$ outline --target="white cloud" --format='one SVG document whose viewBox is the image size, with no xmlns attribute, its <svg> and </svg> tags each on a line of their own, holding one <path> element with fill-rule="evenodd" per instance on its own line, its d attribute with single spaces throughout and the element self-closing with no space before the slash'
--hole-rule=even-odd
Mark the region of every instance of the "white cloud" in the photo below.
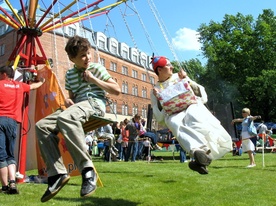
<svg viewBox="0 0 276 206">
<path fill-rule="evenodd" d="M 176 33 L 176 35 L 173 39 L 172 37 L 172 42 L 174 46 L 177 50 L 183 51 L 192 50 L 199 51 L 201 46 L 199 42 L 198 41 L 199 33 L 194 30 L 187 28 L 184 27 L 184 28 L 179 29 Z"/>
</svg>

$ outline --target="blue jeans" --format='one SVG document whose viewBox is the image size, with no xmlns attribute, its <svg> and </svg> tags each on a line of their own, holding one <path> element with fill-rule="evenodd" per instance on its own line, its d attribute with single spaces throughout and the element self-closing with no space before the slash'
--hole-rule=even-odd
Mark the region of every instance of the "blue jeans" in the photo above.
<svg viewBox="0 0 276 206">
<path fill-rule="evenodd" d="M 180 162 L 182 163 L 186 161 L 186 152 L 187 151 L 183 150 L 183 148 L 178 144 L 175 145 L 177 151 L 181 152 L 180 153 Z"/>
<path fill-rule="evenodd" d="M 181 148 L 183 147 L 180 147 L 180 162 L 182 163 L 186 161 L 186 151 Z"/>
<path fill-rule="evenodd" d="M 143 159 L 142 158 L 144 147 L 143 141 L 138 141 L 138 150 L 137 155 L 139 160 Z"/>
<path fill-rule="evenodd" d="M 155 145 L 157 142 L 157 137 L 155 133 L 151 132 L 147 132 L 142 135 L 150 138 L 153 145 Z"/>
<path fill-rule="evenodd" d="M 136 159 L 138 147 L 138 142 L 133 140 L 130 140 L 128 143 L 127 155 L 126 156 L 125 161 L 128 161 L 130 157 L 131 153 L 132 150 L 132 154 L 131 161 L 135 161 Z"/>
<path fill-rule="evenodd" d="M 116 142 L 115 146 L 118 150 L 118 157 L 121 161 L 123 158 L 123 151 L 122 144 L 117 142 Z"/>
<path fill-rule="evenodd" d="M 0 120 L 0 168 L 6 167 L 11 164 L 16 164 L 14 154 L 14 150 L 15 142 L 17 134 L 17 122 L 13 119 L 6 117 L 2 117 L 1 115 Z"/>
</svg>

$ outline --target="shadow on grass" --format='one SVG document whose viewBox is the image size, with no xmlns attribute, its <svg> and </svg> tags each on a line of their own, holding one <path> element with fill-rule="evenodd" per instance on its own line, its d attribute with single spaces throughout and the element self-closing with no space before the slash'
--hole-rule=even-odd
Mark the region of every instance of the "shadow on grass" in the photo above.
<svg viewBox="0 0 276 206">
<path fill-rule="evenodd" d="M 138 202 L 133 202 L 128 200 L 122 199 L 101 198 L 100 197 L 76 198 L 65 198 L 57 197 L 54 199 L 61 201 L 65 201 L 74 202 L 77 204 L 75 205 L 86 206 L 136 206 L 142 203 Z"/>
<path fill-rule="evenodd" d="M 225 159 L 223 158 L 215 160 L 216 161 L 234 161 L 232 160 L 236 161 L 247 160 L 249 159 L 248 155 L 246 158 L 246 156 L 242 157 L 239 156 L 238 158 L 232 157 L 234 158 L 229 158 Z"/>
</svg>

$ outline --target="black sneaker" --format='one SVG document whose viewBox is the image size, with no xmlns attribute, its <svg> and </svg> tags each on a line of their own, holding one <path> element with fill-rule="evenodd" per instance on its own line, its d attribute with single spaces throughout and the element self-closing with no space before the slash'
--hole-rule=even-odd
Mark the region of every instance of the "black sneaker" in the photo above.
<svg viewBox="0 0 276 206">
<path fill-rule="evenodd" d="M 200 174 L 205 175 L 203 174 L 208 174 L 208 170 L 207 170 L 206 166 L 200 165 L 196 162 L 195 161 L 191 161 L 190 163 L 189 161 L 189 168 L 194 171 L 196 171 Z"/>
<path fill-rule="evenodd" d="M 97 180 L 98 178 L 96 173 L 92 168 L 92 170 L 85 172 L 83 172 L 82 177 L 82 184 L 80 194 L 81 197 L 86 197 L 94 193 L 97 187 Z"/>
<path fill-rule="evenodd" d="M 2 186 L 1 190 L 0 188 L 0 193 L 7 194 L 8 194 L 9 188 L 9 186 Z"/>
<path fill-rule="evenodd" d="M 16 182 L 14 181 L 10 181 L 9 183 L 9 187 L 7 193 L 8 194 L 19 194 L 19 192 L 17 188 Z"/>
<path fill-rule="evenodd" d="M 207 153 L 203 150 L 195 150 L 193 155 L 196 162 L 201 165 L 206 166 L 210 165 L 212 161 L 212 160 L 208 154 L 205 154 Z"/>
<path fill-rule="evenodd" d="M 66 174 L 60 174 L 50 177 L 48 177 L 48 187 L 46 191 L 42 197 L 41 198 L 41 202 L 45 202 L 49 200 L 55 196 L 63 187 L 66 183 L 67 184 L 70 179 L 70 176 Z"/>
</svg>

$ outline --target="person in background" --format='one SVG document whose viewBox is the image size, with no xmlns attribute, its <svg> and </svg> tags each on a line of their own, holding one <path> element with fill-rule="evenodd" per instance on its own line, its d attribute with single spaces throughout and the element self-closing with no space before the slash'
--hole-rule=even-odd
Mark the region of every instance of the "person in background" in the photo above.
<svg viewBox="0 0 276 206">
<path fill-rule="evenodd" d="M 151 103 L 153 110 L 153 114 L 158 122 L 162 125 L 166 126 L 174 135 L 183 149 L 191 154 L 189 155 L 195 160 L 189 162 L 189 168 L 201 174 L 208 174 L 207 166 L 212 162 L 212 160 L 220 158 L 231 151 L 232 151 L 232 141 L 231 137 L 223 127 L 217 118 L 208 110 L 204 104 L 207 102 L 207 95 L 203 86 L 200 85 L 188 78 L 187 74 L 182 69 L 177 73 L 173 73 L 173 67 L 168 58 L 161 56 L 154 56 L 152 59 L 152 66 L 154 71 L 158 77 L 158 81 L 151 92 Z M 183 88 L 185 86 L 190 86 L 196 95 L 191 95 L 191 101 L 188 107 L 174 113 L 169 113 L 169 109 L 179 109 L 179 106 L 169 108 L 170 103 L 167 110 L 163 107 L 168 105 L 160 103 L 161 95 L 167 96 L 171 94 L 166 91 L 172 87 L 179 84 L 180 91 L 182 89 L 182 94 L 187 94 L 183 92 L 192 91 Z M 182 98 L 178 95 L 179 99 L 187 102 L 188 98 Z"/>
<path fill-rule="evenodd" d="M 179 151 L 180 159 L 180 163 L 183 163 L 188 162 L 186 156 L 186 151 L 178 144 L 176 144 L 175 147 L 176 147 L 176 151 Z"/>
<path fill-rule="evenodd" d="M 93 131 L 89 131 L 91 132 L 88 132 L 85 138 L 85 141 L 87 146 L 87 150 L 90 155 L 92 155 L 92 150 L 93 136 Z"/>
<path fill-rule="evenodd" d="M 233 119 L 231 123 L 233 124 L 238 123 L 242 123 L 242 130 L 241 134 L 242 144 L 242 148 L 243 152 L 247 152 L 250 160 L 250 164 L 246 167 L 251 168 L 256 166 L 256 165 L 254 157 L 255 146 L 253 142 L 250 139 L 252 136 L 249 134 L 248 129 L 250 122 L 261 118 L 260 116 L 251 116 L 250 113 L 250 109 L 248 108 L 243 108 L 242 111 L 242 118 L 239 118 Z"/>
<path fill-rule="evenodd" d="M 86 197 L 94 193 L 96 189 L 96 183 L 98 178 L 91 157 L 86 150 L 85 135 L 82 125 L 94 116 L 104 116 L 106 109 L 106 92 L 111 94 L 118 95 L 121 93 L 120 87 L 117 82 L 113 79 L 104 66 L 99 63 L 92 62 L 93 49 L 88 39 L 78 36 L 70 37 L 65 47 L 65 50 L 69 58 L 74 64 L 73 68 L 69 69 L 66 73 L 65 80 L 65 88 L 68 92 L 68 97 L 65 101 L 66 110 L 60 109 L 40 120 L 36 124 L 36 135 L 38 139 L 38 145 L 43 159 L 46 164 L 48 177 L 48 186 L 45 192 L 41 198 L 41 202 L 46 202 L 55 196 L 68 182 L 70 177 L 64 163 L 58 147 L 59 140 L 58 133 L 61 132 L 64 138 L 68 150 L 78 169 L 82 176 L 82 182 L 80 192 L 80 197 Z"/>
<path fill-rule="evenodd" d="M 129 138 L 128 140 L 128 136 L 127 132 L 128 133 L 125 129 L 126 125 L 130 122 L 129 121 L 128 119 L 124 119 L 123 123 L 122 121 L 120 127 L 121 127 L 122 143 L 122 150 L 123 152 L 122 156 L 122 160 L 125 160 L 127 156 L 128 144 Z"/>
<path fill-rule="evenodd" d="M 129 140 L 128 143 L 127 155 L 126 156 L 125 161 L 128 161 L 131 156 L 131 161 L 134 162 L 136 161 L 136 158 L 138 150 L 138 145 L 139 131 L 141 131 L 137 129 L 137 125 L 139 124 L 141 119 L 140 115 L 136 114 L 128 123 L 125 128 L 126 132 L 127 132 L 127 136 Z M 132 152 L 132 156 L 131 154 Z"/>
<path fill-rule="evenodd" d="M 153 149 L 159 150 L 163 150 L 162 149 L 157 143 L 157 137 L 156 133 L 155 133 L 151 131 L 149 131 L 146 129 L 145 128 L 146 121 L 143 119 L 141 119 L 140 130 L 139 134 L 140 138 L 147 137 L 149 137 L 151 141 L 151 143 L 153 147 Z"/>
<path fill-rule="evenodd" d="M 151 142 L 149 137 L 146 137 L 144 141 L 143 142 L 144 148 L 143 153 L 146 160 L 149 161 L 151 160 L 151 150 L 153 149 L 151 145 Z"/>
<path fill-rule="evenodd" d="M 267 127 L 264 123 L 263 119 L 259 125 L 258 125 L 256 129 L 257 129 L 258 133 L 257 139 L 260 138 L 262 138 L 263 142 L 266 142 L 267 141 L 266 136 L 266 132 L 268 128 Z"/>
<path fill-rule="evenodd" d="M 114 137 L 115 135 L 115 146 L 118 152 L 118 157 L 117 157 L 120 162 L 122 158 L 122 139 L 121 135 L 120 122 L 114 122 L 112 126 Z"/>
<path fill-rule="evenodd" d="M 15 175 L 16 173 L 16 163 L 14 153 L 14 149 L 17 133 L 17 124 L 22 122 L 22 109 L 24 98 L 24 93 L 28 93 L 31 90 L 39 88 L 46 80 L 42 78 L 39 82 L 35 82 L 29 85 L 25 83 L 13 80 L 14 76 L 14 71 L 12 67 L 8 66 L 2 66 L 0 69 L 0 178 L 2 186 L 1 191 L 2 193 L 13 194 L 19 194 L 18 188 L 17 188 Z"/>
</svg>

